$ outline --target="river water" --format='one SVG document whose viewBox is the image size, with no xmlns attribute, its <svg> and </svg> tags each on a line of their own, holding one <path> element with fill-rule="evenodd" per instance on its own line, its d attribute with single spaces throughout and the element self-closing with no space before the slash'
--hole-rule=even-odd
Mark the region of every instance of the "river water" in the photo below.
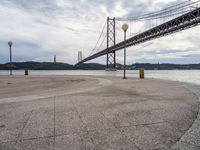
<svg viewBox="0 0 200 150">
<path fill-rule="evenodd" d="M 150 70 L 146 70 L 145 73 L 145 77 L 148 78 L 155 78 L 169 80 L 184 82 L 189 83 L 196 84 L 200 85 L 200 70 L 158 70 L 154 70 L 148 71 Z M 123 76 L 123 72 L 122 70 L 116 71 L 95 70 L 60 70 L 62 71 L 54 70 L 30 70 L 29 73 L 31 75 L 87 75 L 106 76 L 114 76 L 121 77 Z M 127 73 L 127 77 L 138 77 L 139 75 L 139 71 L 135 70 L 128 70 Z M 12 72 L 15 75 L 22 75 L 24 74 L 24 70 L 17 70 Z M 0 75 L 9 75 L 9 71 L 0 70 Z"/>
</svg>

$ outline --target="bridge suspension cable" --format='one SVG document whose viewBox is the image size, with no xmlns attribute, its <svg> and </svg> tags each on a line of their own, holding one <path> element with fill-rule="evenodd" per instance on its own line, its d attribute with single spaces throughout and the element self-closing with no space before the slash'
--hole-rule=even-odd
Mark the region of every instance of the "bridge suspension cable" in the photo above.
<svg viewBox="0 0 200 150">
<path fill-rule="evenodd" d="M 101 43 L 97 49 L 96 48 L 97 52 L 100 50 L 102 49 L 100 49 L 104 43 L 106 39 L 107 35 L 105 35 Z"/>
<path fill-rule="evenodd" d="M 200 0 L 189 0 L 184 2 L 176 4 L 176 5 L 168 7 L 165 8 L 156 12 L 153 12 L 137 16 L 133 17 L 117 17 L 116 20 L 116 24 L 117 24 L 121 27 L 124 21 L 125 22 L 129 24 L 129 29 L 127 33 L 127 37 L 131 37 L 150 29 L 155 27 L 168 21 L 177 17 L 185 14 L 200 7 Z M 116 32 L 117 36 L 116 38 L 118 41 L 119 42 L 123 41 L 123 36 L 121 33 L 121 28 L 120 30 L 117 26 L 116 28 Z"/>
<path fill-rule="evenodd" d="M 119 21 L 138 21 L 149 20 L 162 18 L 169 17 L 174 17 L 176 15 L 181 15 L 188 12 L 193 10 L 200 6 L 200 0 L 193 1 L 189 0 L 184 2 L 183 2 L 170 7 L 168 7 L 159 11 L 146 14 L 133 17 L 117 17 L 116 20 Z"/>
<path fill-rule="evenodd" d="M 99 45 L 98 49 L 96 49 L 102 37 L 105 29 L 106 27 L 106 23 L 108 22 L 105 21 L 104 25 L 98 39 L 94 47 L 90 53 L 89 56 L 91 56 L 95 51 L 96 50 L 100 49 L 99 48 L 102 44 L 103 42 L 101 42 L 100 46 Z M 103 40 L 104 41 L 105 37 Z"/>
</svg>

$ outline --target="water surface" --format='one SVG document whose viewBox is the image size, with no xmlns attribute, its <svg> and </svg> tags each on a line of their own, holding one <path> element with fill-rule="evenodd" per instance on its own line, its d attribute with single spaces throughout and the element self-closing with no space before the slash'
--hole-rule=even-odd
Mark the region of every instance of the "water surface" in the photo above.
<svg viewBox="0 0 200 150">
<path fill-rule="evenodd" d="M 148 78 L 155 78 L 169 80 L 184 82 L 196 84 L 200 85 L 200 70 L 157 70 L 150 70 L 152 71 L 146 70 L 145 73 L 145 77 Z M 123 75 L 123 71 L 119 70 L 120 71 L 114 71 L 96 70 L 30 70 L 29 73 L 31 75 L 87 75 L 106 76 L 113 76 L 122 77 Z M 138 77 L 139 71 L 137 70 L 128 70 L 127 73 L 127 77 Z M 24 70 L 16 70 L 12 72 L 15 75 L 22 75 L 24 74 Z M 9 75 L 9 71 L 0 70 L 0 75 Z"/>
</svg>

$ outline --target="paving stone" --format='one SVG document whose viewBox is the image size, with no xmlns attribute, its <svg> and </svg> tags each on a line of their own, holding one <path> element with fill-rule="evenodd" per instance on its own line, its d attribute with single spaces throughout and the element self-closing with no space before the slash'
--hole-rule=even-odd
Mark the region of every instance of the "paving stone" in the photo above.
<svg viewBox="0 0 200 150">
<path fill-rule="evenodd" d="M 200 147 L 188 144 L 189 143 L 179 142 L 169 150 L 200 150 Z"/>
<path fill-rule="evenodd" d="M 16 144 L 17 150 L 53 150 L 54 148 L 53 149 L 54 143 L 54 138 L 37 138 L 39 139 L 28 140 L 24 140 L 20 141 Z"/>
<path fill-rule="evenodd" d="M 74 134 L 62 136 L 57 136 L 55 139 L 55 150 L 91 150 L 95 149 L 94 143 L 93 145 L 91 138 L 90 138 L 87 133 L 81 133 L 79 134 Z"/>
<path fill-rule="evenodd" d="M 0 150 L 18 150 L 18 147 L 16 146 L 16 142 L 2 142 L 4 143 L 0 143 Z"/>
<path fill-rule="evenodd" d="M 56 115 L 55 122 L 55 134 L 58 135 L 73 134 L 83 132 L 85 132 L 87 129 L 85 125 L 82 121 L 79 115 L 75 109 L 70 110 L 72 111 L 67 110 L 69 111 L 64 111 L 56 112 L 55 117 Z"/>
<path fill-rule="evenodd" d="M 90 135 L 94 143 L 95 147 L 95 149 L 100 150 L 117 150 L 115 149 L 122 150 L 139 150 L 139 148 L 132 142 L 131 144 L 127 139 L 119 130 L 115 129 L 110 129 L 108 130 L 103 130 L 93 131 L 89 131 L 89 135 Z"/>
<path fill-rule="evenodd" d="M 53 109 L 45 109 L 43 110 L 39 110 L 36 112 L 34 111 L 31 116 L 23 130 L 22 134 L 20 138 L 25 139 L 37 138 L 40 137 L 53 136 L 54 127 L 53 110 Z"/>
<path fill-rule="evenodd" d="M 6 117 L 0 119 L 0 124 L 3 126 L 0 129 L 0 142 L 16 141 L 20 135 L 25 125 L 31 114 L 32 113 L 28 111 L 26 112 L 13 111 L 6 115 Z"/>
<path fill-rule="evenodd" d="M 114 128 L 116 127 L 112 124 L 111 120 L 110 122 L 105 116 L 104 118 L 104 115 L 98 112 L 90 111 L 92 112 L 82 113 L 80 115 L 84 123 L 89 131 L 92 130 L 98 130 L 105 129 Z"/>
<path fill-rule="evenodd" d="M 115 127 L 128 126 L 132 125 L 131 124 L 129 118 L 127 118 L 126 114 L 118 109 L 112 108 L 114 109 L 106 109 L 103 111 L 102 112 L 105 117 L 111 122 L 113 123 Z"/>
<path fill-rule="evenodd" d="M 54 139 L 52 138 L 37 138 L 39 139 L 25 140 L 21 140 L 16 143 L 17 142 L 12 142 L 0 143 L 0 149 L 3 150 L 53 150 Z"/>
<path fill-rule="evenodd" d="M 160 150 L 164 150 L 168 148 L 168 144 L 170 144 L 165 142 L 167 141 L 162 141 L 167 138 L 165 138 L 161 135 L 152 131 L 149 127 L 145 126 L 134 126 L 130 127 L 126 127 L 120 128 L 120 130 L 123 135 L 127 140 L 129 144 L 128 145 L 132 144 L 130 143 L 137 145 L 138 148 L 144 150 L 156 149 Z"/>
<path fill-rule="evenodd" d="M 181 139 L 182 142 L 184 142 L 188 143 L 192 145 L 199 146 L 200 148 L 200 135 L 189 133 L 191 134 L 185 134 Z"/>
</svg>

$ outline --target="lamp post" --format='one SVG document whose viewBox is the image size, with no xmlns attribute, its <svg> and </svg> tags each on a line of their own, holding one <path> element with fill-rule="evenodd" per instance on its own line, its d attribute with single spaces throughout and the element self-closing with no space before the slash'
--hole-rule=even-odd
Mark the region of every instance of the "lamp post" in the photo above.
<svg viewBox="0 0 200 150">
<path fill-rule="evenodd" d="M 124 79 L 126 79 L 126 43 L 125 44 L 124 49 Z M 124 32 L 124 43 L 125 41 L 126 42 L 126 32 L 128 29 L 128 24 L 124 24 L 123 23 L 122 28 Z"/>
<path fill-rule="evenodd" d="M 12 46 L 13 44 L 10 40 L 8 43 L 10 50 L 10 75 L 12 75 Z"/>
</svg>

